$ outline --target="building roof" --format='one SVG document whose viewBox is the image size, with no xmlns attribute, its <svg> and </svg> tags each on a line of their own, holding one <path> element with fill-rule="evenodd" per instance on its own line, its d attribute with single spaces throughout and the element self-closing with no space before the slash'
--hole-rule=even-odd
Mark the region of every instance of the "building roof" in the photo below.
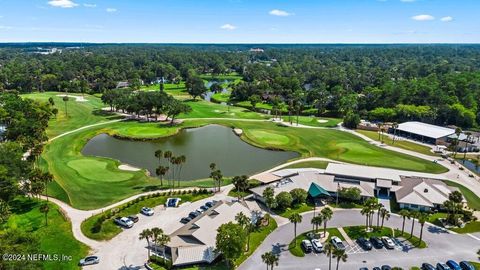
<svg viewBox="0 0 480 270">
<path fill-rule="evenodd" d="M 459 189 L 455 187 L 451 187 L 447 185 L 443 182 L 438 180 L 426 178 L 414 177 L 404 177 L 401 182 L 400 187 L 395 193 L 396 198 L 398 203 L 414 204 L 417 205 L 432 207 L 443 204 L 447 200 L 450 193 Z"/>
<path fill-rule="evenodd" d="M 412 121 L 414 122 L 407 122 L 399 124 L 397 130 L 398 130 L 419 135 L 426 137 L 437 139 L 451 135 L 455 133 L 454 129 L 438 126 L 424 123 L 420 122 Z"/>
<path fill-rule="evenodd" d="M 309 195 L 313 197 L 317 197 L 321 195 L 331 196 L 330 195 L 330 193 L 323 188 L 317 184 L 313 182 L 312 182 L 309 189 L 308 190 Z"/>
<path fill-rule="evenodd" d="M 440 175 L 435 174 L 407 171 L 384 168 L 368 166 L 345 164 L 329 163 L 324 173 L 340 176 L 352 177 L 356 178 L 365 179 L 376 180 L 380 179 L 385 180 L 389 180 L 395 182 L 400 182 L 402 177 L 403 176 L 407 176 L 428 178 L 444 180 L 449 180 L 445 177 Z"/>
<path fill-rule="evenodd" d="M 252 213 L 249 209 L 239 202 L 229 203 L 221 201 L 203 214 L 186 224 L 170 235 L 171 241 L 166 245 L 176 250 L 176 254 L 172 257 L 174 265 L 186 264 L 204 262 L 210 262 L 218 255 L 212 256 L 216 240 L 217 230 L 221 225 L 235 220 L 235 216 L 242 211 L 247 217 L 251 217 Z"/>
</svg>

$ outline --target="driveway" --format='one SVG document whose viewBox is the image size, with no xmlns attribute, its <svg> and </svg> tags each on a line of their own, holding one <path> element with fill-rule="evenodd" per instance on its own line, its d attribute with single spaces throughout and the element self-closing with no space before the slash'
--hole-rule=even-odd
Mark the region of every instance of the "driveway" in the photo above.
<svg viewBox="0 0 480 270">
<path fill-rule="evenodd" d="M 358 269 L 362 267 L 371 267 L 387 264 L 407 268 L 417 266 L 424 262 L 434 263 L 450 259 L 461 260 L 477 260 L 476 252 L 480 247 L 480 240 L 466 235 L 454 234 L 430 224 L 425 224 L 423 240 L 427 243 L 428 248 L 422 249 L 413 248 L 407 245 L 401 245 L 393 250 L 375 250 L 367 252 L 355 245 L 347 248 L 348 261 L 340 264 L 340 269 Z M 240 270 L 250 270 L 261 269 L 264 265 L 261 259 L 261 254 L 270 251 L 280 254 L 279 266 L 275 269 L 328 269 L 328 257 L 323 254 L 309 254 L 301 258 L 292 256 L 288 250 L 288 244 L 293 238 L 293 225 L 289 223 L 280 227 L 268 236 L 256 252 L 239 267 Z M 328 222 L 328 227 L 339 227 L 359 225 L 363 225 L 365 221 L 359 210 L 335 210 L 332 221 Z M 311 230 L 311 219 L 314 213 L 303 214 L 303 222 L 297 225 L 298 234 Z M 385 222 L 385 226 L 402 229 L 402 217 L 392 214 L 391 218 Z M 420 227 L 417 222 L 413 233 L 418 236 Z M 411 223 L 407 220 L 405 230 L 409 232 Z M 332 260 L 333 269 L 336 263 Z"/>
</svg>

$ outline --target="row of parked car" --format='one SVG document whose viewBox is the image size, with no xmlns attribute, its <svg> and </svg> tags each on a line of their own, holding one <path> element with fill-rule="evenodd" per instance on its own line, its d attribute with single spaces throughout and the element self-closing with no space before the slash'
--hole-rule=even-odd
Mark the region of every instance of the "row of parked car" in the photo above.
<svg viewBox="0 0 480 270">
<path fill-rule="evenodd" d="M 317 253 L 323 252 L 323 246 L 319 239 L 316 239 L 311 236 L 309 236 L 309 241 L 308 239 L 302 240 L 301 245 L 305 253 L 309 253 L 313 251 Z M 341 239 L 335 236 L 333 236 L 330 240 L 330 241 L 335 248 L 340 250 L 344 250 L 347 248 L 346 247 Z"/>
<path fill-rule="evenodd" d="M 387 249 L 394 249 L 395 247 L 395 243 L 393 239 L 389 237 L 385 236 L 381 237 L 371 237 L 370 239 L 364 238 L 362 237 L 357 239 L 357 242 L 361 248 L 362 247 L 365 250 L 372 250 L 373 247 L 377 249 L 381 249 L 384 247 Z"/>
<path fill-rule="evenodd" d="M 207 202 L 196 210 L 189 213 L 190 214 L 186 217 L 183 217 L 180 221 L 181 223 L 185 224 L 189 222 L 199 216 L 206 211 L 212 207 L 218 202 L 214 200 L 213 201 L 209 201 Z"/>
<path fill-rule="evenodd" d="M 428 263 L 423 263 L 421 268 L 424 270 L 475 270 L 475 268 L 473 265 L 466 261 L 462 261 L 459 263 L 453 260 L 449 260 L 445 263 L 437 263 L 436 267 Z"/>
<path fill-rule="evenodd" d="M 116 217 L 114 220 L 115 224 L 125 228 L 130 228 L 134 226 L 134 223 L 136 223 L 139 221 L 139 217 L 135 215 L 129 215 L 131 216 L 123 217 Z M 154 212 L 152 208 L 146 207 L 142 207 L 140 213 L 146 216 L 153 216 L 154 214 Z"/>
</svg>

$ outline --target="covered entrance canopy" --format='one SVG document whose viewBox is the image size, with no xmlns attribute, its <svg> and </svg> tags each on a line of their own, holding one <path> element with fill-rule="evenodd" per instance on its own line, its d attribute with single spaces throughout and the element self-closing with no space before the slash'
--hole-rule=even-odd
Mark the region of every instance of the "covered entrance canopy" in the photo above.
<svg viewBox="0 0 480 270">
<path fill-rule="evenodd" d="M 312 182 L 309 188 L 308 193 L 312 198 L 316 198 L 323 195 L 324 196 L 330 196 L 330 193 L 323 188 L 317 184 L 313 182 Z"/>
</svg>

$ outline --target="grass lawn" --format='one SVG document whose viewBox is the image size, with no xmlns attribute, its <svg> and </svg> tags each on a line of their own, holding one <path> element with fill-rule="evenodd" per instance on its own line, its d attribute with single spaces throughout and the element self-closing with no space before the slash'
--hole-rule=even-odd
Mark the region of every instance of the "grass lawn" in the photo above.
<svg viewBox="0 0 480 270">
<path fill-rule="evenodd" d="M 276 214 L 286 218 L 289 218 L 292 214 L 297 213 L 303 213 L 308 211 L 312 211 L 314 207 L 313 208 L 313 204 L 309 203 L 303 203 L 301 204 L 296 205 L 292 208 L 288 208 L 284 210 L 274 210 L 274 211 Z"/>
<path fill-rule="evenodd" d="M 365 226 L 352 226 L 350 227 L 343 227 L 344 230 L 347 234 L 352 240 L 355 240 L 361 237 L 367 238 L 376 237 L 386 236 L 391 237 L 392 235 L 392 229 L 390 228 L 385 227 L 381 228 L 375 228 L 370 232 L 366 232 L 365 230 Z"/>
<path fill-rule="evenodd" d="M 337 118 L 313 117 L 315 116 L 299 116 L 299 124 L 302 125 L 318 127 L 336 127 L 339 123 L 343 121 L 343 119 Z M 297 120 L 297 116 L 292 116 L 292 122 L 295 126 Z M 282 117 L 285 122 L 288 122 L 288 116 L 284 116 Z"/>
<path fill-rule="evenodd" d="M 327 161 L 305 161 L 307 162 L 302 162 L 289 165 L 281 169 L 305 168 L 311 168 L 326 169 L 326 166 L 327 168 L 329 162 Z"/>
<path fill-rule="evenodd" d="M 257 249 L 267 236 L 277 228 L 277 224 L 275 220 L 272 218 L 269 219 L 269 223 L 267 226 L 258 228 L 256 231 L 251 232 L 250 237 L 250 246 L 248 251 L 246 252 L 235 261 L 235 265 L 238 266 L 242 263 Z"/>
<path fill-rule="evenodd" d="M 301 248 L 301 244 L 302 240 L 308 239 L 307 236 L 308 233 L 314 231 L 310 231 L 299 235 L 289 243 L 289 250 L 292 255 L 298 257 L 304 257 L 305 255 L 303 249 Z M 338 230 L 337 228 L 327 228 L 328 236 L 329 236 L 327 240 L 328 241 L 330 241 L 331 237 L 336 236 L 340 238 L 341 240 L 345 240 L 341 234 Z M 323 229 L 318 232 L 323 233 Z"/>
<path fill-rule="evenodd" d="M 478 221 L 473 221 L 468 223 L 462 228 L 456 228 L 450 229 L 453 231 L 464 234 L 467 233 L 471 233 L 480 232 L 480 222 Z"/>
<path fill-rule="evenodd" d="M 452 181 L 446 181 L 448 180 L 444 181 L 447 185 L 455 187 L 458 187 L 465 198 L 469 207 L 476 210 L 480 210 L 480 198 L 473 192 L 471 190 L 460 184 Z"/>
<path fill-rule="evenodd" d="M 231 94 L 229 93 L 216 93 L 212 95 L 211 100 L 213 102 L 222 103 L 222 102 L 226 103 L 229 102 Z"/>
<path fill-rule="evenodd" d="M 396 140 L 395 143 L 392 143 L 392 139 L 388 136 L 384 136 L 384 143 L 388 145 L 416 152 L 427 155 L 433 156 L 437 156 L 435 153 L 431 152 L 431 148 L 423 145 L 408 141 L 404 140 Z M 379 137 L 378 132 L 374 131 L 361 130 L 357 130 L 355 131 L 366 136 L 376 141 L 379 141 Z"/>
<path fill-rule="evenodd" d="M 267 119 L 268 116 L 251 111 L 240 107 L 223 105 L 198 99 L 194 101 L 190 99 L 184 102 L 192 108 L 192 112 L 186 114 L 182 114 L 177 117 L 183 119 L 194 118 L 230 118 L 253 119 Z"/>
<path fill-rule="evenodd" d="M 167 198 L 174 196 L 175 197 L 181 198 L 181 203 L 197 201 L 208 197 L 212 195 L 211 193 L 203 194 L 188 194 L 180 195 L 173 193 L 175 194 L 156 196 L 143 196 L 131 202 L 122 205 L 116 208 L 119 211 L 115 213 L 110 210 L 100 214 L 93 216 L 82 222 L 81 227 L 83 234 L 88 237 L 95 240 L 107 240 L 111 239 L 120 233 L 122 229 L 114 223 L 113 218 L 119 216 L 137 215 L 141 218 L 149 218 L 140 214 L 141 207 L 154 207 L 165 204 Z M 157 214 L 152 217 L 154 217 L 159 214 Z M 105 219 L 102 219 L 102 215 Z"/>
<path fill-rule="evenodd" d="M 64 254 L 68 256 L 72 256 L 72 261 L 58 262 L 48 261 L 42 262 L 42 269 L 52 270 L 61 269 L 81 269 L 77 265 L 79 260 L 88 254 L 88 247 L 76 240 L 73 236 L 70 222 L 60 211 L 59 207 L 52 203 L 49 203 L 48 221 L 49 225 L 45 227 L 45 219 L 44 214 L 40 212 L 39 208 L 42 204 L 38 201 L 19 197 L 13 202 L 12 213 L 7 222 L 0 228 L 0 232 L 6 228 L 13 229 L 17 229 L 35 235 L 39 240 L 38 253 L 45 254 Z"/>
<path fill-rule="evenodd" d="M 232 81 L 235 83 L 237 83 L 244 79 L 243 78 L 242 76 L 235 72 L 233 72 L 231 73 L 218 75 L 208 74 L 204 74 L 200 75 L 200 79 L 201 78 L 208 81 L 226 81 L 224 80 Z"/>
<path fill-rule="evenodd" d="M 52 117 L 47 130 L 47 134 L 50 138 L 65 132 L 79 128 L 83 126 L 93 124 L 104 121 L 118 119 L 118 116 L 110 114 L 100 109 L 107 106 L 103 104 L 99 98 L 95 96 L 85 94 L 84 98 L 88 101 L 84 102 L 77 102 L 75 98 L 70 98 L 67 104 L 68 118 L 65 112 L 65 104 L 60 95 L 64 95 L 66 93 L 56 92 L 44 92 L 42 93 L 35 93 L 22 95 L 22 97 L 36 100 L 44 102 L 48 102 L 48 98 L 52 97 L 55 103 L 55 107 L 59 111 L 56 117 Z M 69 94 L 67 95 L 73 95 L 81 97 L 81 94 Z"/>
<path fill-rule="evenodd" d="M 236 102 L 235 105 L 245 108 L 249 109 L 253 109 L 253 106 L 252 106 L 250 101 L 246 100 L 248 101 L 244 101 Z M 267 103 L 257 103 L 256 106 L 257 111 L 259 109 L 268 110 L 272 110 L 272 105 Z"/>
</svg>

